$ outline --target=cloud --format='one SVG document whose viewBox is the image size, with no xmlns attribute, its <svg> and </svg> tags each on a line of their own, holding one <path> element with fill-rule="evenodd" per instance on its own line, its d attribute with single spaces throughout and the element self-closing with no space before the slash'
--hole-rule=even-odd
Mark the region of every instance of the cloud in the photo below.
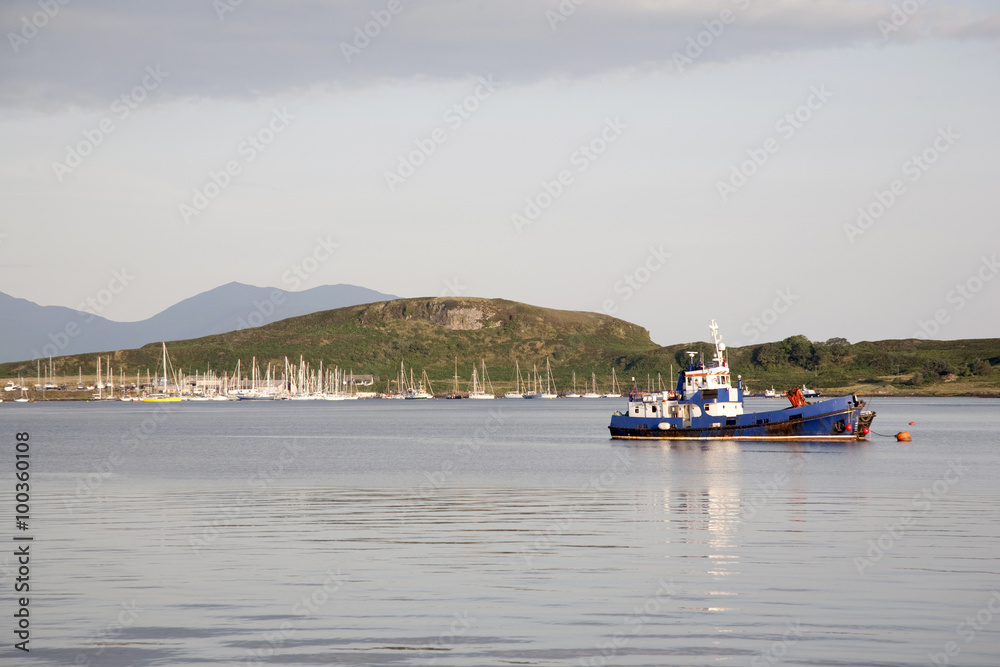
<svg viewBox="0 0 1000 667">
<path fill-rule="evenodd" d="M 433 78 L 451 79 L 488 73 L 510 82 L 533 82 L 552 77 L 586 77 L 620 70 L 673 69 L 675 55 L 728 10 L 734 18 L 698 57 L 697 65 L 765 55 L 852 46 L 858 43 L 883 41 L 876 22 L 889 17 L 891 6 L 866 0 L 445 0 L 231 0 L 121 3 L 112 1 L 18 0 L 0 6 L 6 53 L 0 61 L 0 108 L 104 106 L 136 85 L 146 67 L 159 65 L 172 76 L 158 93 L 168 98 L 252 98 L 305 90 L 363 86 L 394 79 Z M 920 18 L 899 32 L 921 38 L 928 29 L 950 39 L 995 38 L 1000 30 L 998 15 L 979 16 L 968 6 L 956 2 L 919 9 Z"/>
<path fill-rule="evenodd" d="M 966 10 L 952 9 L 941 16 L 938 22 L 938 33 L 953 39 L 968 39 L 997 40 L 1000 36 L 1000 11 L 984 16 L 976 16 Z"/>
</svg>

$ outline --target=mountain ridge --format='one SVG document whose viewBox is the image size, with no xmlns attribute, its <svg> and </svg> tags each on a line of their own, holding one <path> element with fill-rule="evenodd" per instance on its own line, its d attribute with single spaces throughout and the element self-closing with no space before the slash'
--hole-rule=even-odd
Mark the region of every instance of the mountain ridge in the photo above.
<svg viewBox="0 0 1000 667">
<path fill-rule="evenodd" d="M 324 285 L 297 292 L 291 292 L 273 287 L 258 287 L 233 281 L 183 300 L 146 319 L 133 322 L 117 322 L 93 313 L 60 306 L 45 306 L 0 292 L 0 322 L 4 323 L 5 333 L 0 340 L 0 363 L 139 347 L 157 341 L 195 338 L 263 325 L 277 320 L 341 307 L 390 299 L 396 296 L 349 284 Z"/>
</svg>

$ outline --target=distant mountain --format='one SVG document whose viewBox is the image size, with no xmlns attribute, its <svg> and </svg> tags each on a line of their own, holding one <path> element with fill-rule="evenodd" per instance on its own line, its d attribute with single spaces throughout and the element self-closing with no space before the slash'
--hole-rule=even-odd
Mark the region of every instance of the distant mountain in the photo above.
<svg viewBox="0 0 1000 667">
<path fill-rule="evenodd" d="M 115 322 L 101 317 L 59 306 L 44 306 L 0 292 L 0 362 L 19 361 L 45 357 L 141 347 L 148 343 L 196 338 L 264 325 L 280 320 L 343 307 L 392 299 L 397 297 L 365 288 L 346 284 L 319 286 L 299 293 L 268 287 L 257 287 L 233 282 L 184 300 L 148 319 L 137 322 Z"/>
<path fill-rule="evenodd" d="M 0 291 L 0 361 L 26 360 L 49 355 L 55 356 L 87 351 L 117 348 L 130 340 L 114 328 L 121 325 L 101 317 L 59 306 L 41 306 L 25 299 L 15 298 Z"/>
</svg>

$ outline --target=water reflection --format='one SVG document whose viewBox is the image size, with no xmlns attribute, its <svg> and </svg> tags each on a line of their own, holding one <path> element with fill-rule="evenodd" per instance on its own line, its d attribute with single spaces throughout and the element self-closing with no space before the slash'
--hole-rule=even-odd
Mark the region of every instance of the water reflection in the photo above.
<svg viewBox="0 0 1000 667">
<path fill-rule="evenodd" d="M 95 407 L 42 410 L 43 420 L 25 426 L 61 445 L 39 450 L 37 511 L 38 580 L 45 585 L 37 597 L 38 664 L 151 665 L 157 664 L 412 665 L 575 664 L 664 665 L 747 664 L 779 644 L 785 664 L 922 665 L 929 651 L 941 651 L 963 619 L 983 608 L 1000 577 L 995 432 L 1000 429 L 1000 409 L 985 416 L 977 404 L 974 417 L 990 427 L 953 437 L 954 413 L 931 415 L 941 429 L 905 448 L 892 444 L 861 445 L 674 443 L 622 447 L 593 432 L 607 416 L 587 406 L 506 407 L 504 429 L 424 494 L 421 486 L 454 458 L 452 411 L 476 429 L 482 417 L 460 407 L 431 405 L 406 409 L 406 421 L 394 421 L 367 405 L 333 412 L 310 406 L 264 406 L 249 423 L 213 409 L 210 419 L 173 418 L 92 493 L 78 498 L 73 489 L 107 456 L 106 413 Z M 290 432 L 301 436 L 297 458 L 262 486 L 247 483 Z M 1000 631 L 990 625 L 961 650 L 962 665 L 994 665 Z M 945 478 L 952 457 L 969 469 L 916 512 L 912 499 Z M 891 526 L 915 518 L 861 574 L 855 565 Z M 393 438 L 365 429 L 374 418 Z M 796 627 L 795 643 L 780 644 L 790 625 Z M 109 627 L 128 608 L 127 626 Z"/>
</svg>

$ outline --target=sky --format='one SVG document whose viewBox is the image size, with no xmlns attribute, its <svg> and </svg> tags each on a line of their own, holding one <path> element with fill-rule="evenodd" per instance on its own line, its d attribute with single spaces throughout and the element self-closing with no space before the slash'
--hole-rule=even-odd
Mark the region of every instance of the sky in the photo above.
<svg viewBox="0 0 1000 667">
<path fill-rule="evenodd" d="M 74 307 L 100 295 L 99 315 L 118 321 L 143 320 L 179 301 L 231 281 L 295 290 L 346 282 L 405 297 L 470 296 L 503 298 L 553 308 L 602 312 L 645 326 L 659 345 L 708 339 L 708 319 L 715 318 L 728 345 L 743 345 L 803 334 L 813 340 L 1000 337 L 1000 280 L 997 182 L 1000 142 L 1000 10 L 986 0 L 541 0 L 210 1 L 134 2 L 10 0 L 0 6 L 0 291 L 41 304 Z"/>
</svg>

